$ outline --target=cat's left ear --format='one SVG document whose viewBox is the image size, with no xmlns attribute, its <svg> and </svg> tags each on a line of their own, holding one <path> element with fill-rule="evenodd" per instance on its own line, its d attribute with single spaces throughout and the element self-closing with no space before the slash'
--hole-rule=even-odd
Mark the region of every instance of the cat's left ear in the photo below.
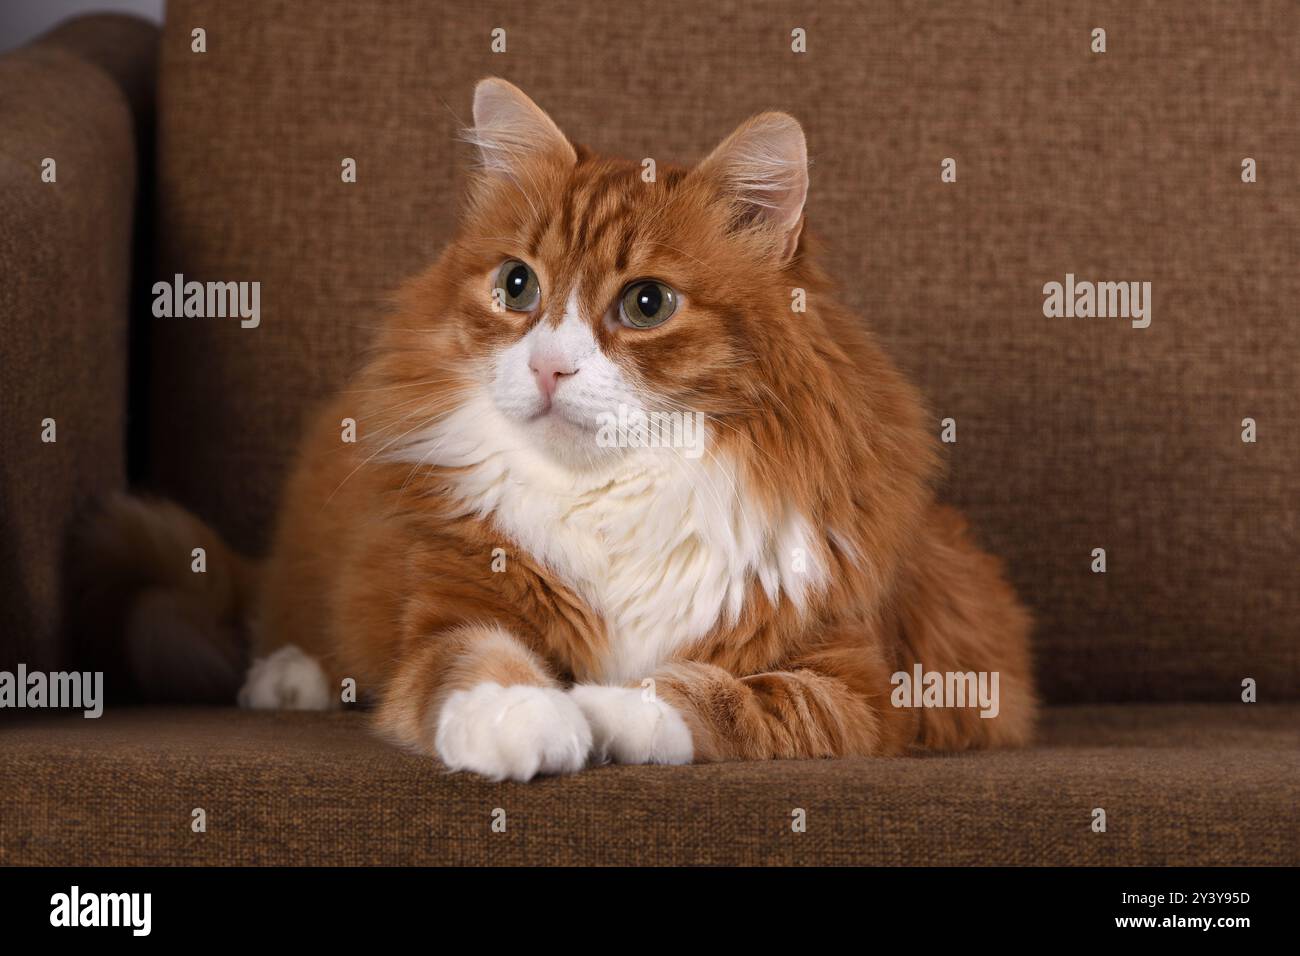
<svg viewBox="0 0 1300 956">
<path fill-rule="evenodd" d="M 696 167 L 693 175 L 712 179 L 737 209 L 737 220 L 743 226 L 758 226 L 772 233 L 783 261 L 794 254 L 802 228 L 804 208 L 808 189 L 807 148 L 801 125 L 791 116 L 780 112 L 768 112 L 756 116 L 745 122 Z"/>
<path fill-rule="evenodd" d="M 466 138 L 477 147 L 484 170 L 491 174 L 515 175 L 523 164 L 532 160 L 546 158 L 568 165 L 576 163 L 576 151 L 551 118 L 519 88 L 501 78 L 491 77 L 479 82 L 475 87 L 473 107 L 474 127 L 466 132 Z"/>
</svg>

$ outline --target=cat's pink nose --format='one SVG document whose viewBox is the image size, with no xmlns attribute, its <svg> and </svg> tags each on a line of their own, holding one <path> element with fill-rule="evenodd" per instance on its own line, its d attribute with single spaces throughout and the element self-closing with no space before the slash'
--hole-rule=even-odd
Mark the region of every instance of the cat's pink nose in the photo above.
<svg viewBox="0 0 1300 956">
<path fill-rule="evenodd" d="M 548 407 L 561 380 L 576 373 L 577 369 L 572 367 L 572 364 L 560 358 L 552 356 L 534 356 L 530 361 L 530 367 L 540 392 Z"/>
</svg>

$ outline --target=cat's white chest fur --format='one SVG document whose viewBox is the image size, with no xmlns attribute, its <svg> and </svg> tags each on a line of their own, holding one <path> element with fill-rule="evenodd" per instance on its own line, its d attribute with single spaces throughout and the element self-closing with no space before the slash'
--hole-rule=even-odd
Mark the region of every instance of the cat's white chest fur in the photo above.
<svg viewBox="0 0 1300 956">
<path fill-rule="evenodd" d="M 454 494 L 551 570 L 604 620 L 607 642 L 595 673 L 575 675 L 581 680 L 631 684 L 651 675 L 658 665 L 723 622 L 736 620 L 756 581 L 771 600 L 802 601 L 823 579 L 822 555 L 804 518 L 791 511 L 774 521 L 744 493 L 735 474 L 714 456 L 692 459 L 662 448 L 633 452 L 607 473 L 576 476 L 533 449 L 484 402 L 471 402 L 400 453 L 402 459 L 457 467 Z"/>
</svg>

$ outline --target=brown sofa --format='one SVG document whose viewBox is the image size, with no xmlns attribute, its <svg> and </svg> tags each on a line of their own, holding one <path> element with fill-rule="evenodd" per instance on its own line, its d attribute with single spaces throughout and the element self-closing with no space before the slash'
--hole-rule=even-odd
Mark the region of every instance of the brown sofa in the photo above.
<svg viewBox="0 0 1300 956">
<path fill-rule="evenodd" d="M 1047 706 L 1036 746 L 1023 751 L 864 760 L 605 769 L 524 785 L 483 783 L 379 743 L 361 713 L 307 714 L 127 706 L 114 697 L 101 720 L 0 712 L 0 864 L 394 863 L 1297 864 L 1300 778 L 1300 387 L 1300 220 L 1297 22 L 1291 3 L 873 4 L 662 1 L 630 14 L 621 5 L 578 2 L 211 3 L 171 0 L 165 29 L 112 15 L 76 20 L 0 62 L 0 668 L 84 668 L 99 658 L 63 626 L 67 528 L 93 499 L 132 483 L 181 500 L 251 553 L 265 547 L 283 473 L 306 412 L 347 377 L 396 284 L 428 262 L 451 232 L 466 151 L 455 142 L 475 79 L 497 73 L 517 82 L 579 140 L 621 154 L 692 161 L 749 113 L 782 107 L 805 122 L 813 161 L 809 219 L 845 296 L 925 389 L 936 421 L 957 421 L 943 497 L 963 507 L 1037 613 L 1036 664 Z M 262 321 L 152 318 L 149 286 L 173 277 L 262 282 Z M 1042 287 L 1069 274 L 1096 281 L 1151 281 L 1152 323 L 1044 316 Z M 40 181 L 43 158 L 57 158 L 57 183 Z M 807 30 L 807 54 L 790 51 L 793 28 Z M 490 52 L 494 27 L 507 29 L 507 52 Z M 57 420 L 57 443 L 39 441 L 44 418 Z M 1094 27 L 1107 29 L 1106 53 L 1089 50 Z M 943 159 L 956 159 L 957 182 L 940 181 Z M 356 159 L 357 182 L 341 182 L 343 159 Z M 791 831 L 794 809 L 807 810 L 807 832 Z M 1243 418 L 1256 420 L 1257 442 L 1242 441 Z M 191 52 L 194 29 L 206 30 L 206 53 Z M 1106 549 L 1106 573 L 1093 572 L 1093 548 Z M 1257 182 L 1242 182 L 1244 158 L 1256 160 Z M 1244 680 L 1257 685 L 1258 703 L 1242 702 Z"/>
</svg>

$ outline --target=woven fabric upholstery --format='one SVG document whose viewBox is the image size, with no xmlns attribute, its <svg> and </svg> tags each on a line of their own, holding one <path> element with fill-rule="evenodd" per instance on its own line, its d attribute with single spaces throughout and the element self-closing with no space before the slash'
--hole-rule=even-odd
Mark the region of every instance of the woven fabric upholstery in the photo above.
<svg viewBox="0 0 1300 956">
<path fill-rule="evenodd" d="M 7 803 L 0 817 L 0 864 L 715 864 L 1084 864 L 1300 864 L 1295 813 L 1300 784 L 1300 705 L 1089 705 L 1048 711 L 1039 745 L 1028 751 L 878 760 L 782 761 L 677 767 L 606 767 L 525 784 L 492 784 L 466 774 L 449 774 L 432 760 L 400 752 L 375 740 L 362 714 L 271 714 L 221 710 L 111 710 L 98 720 L 67 717 L 0 726 L 0 789 Z M 191 831 L 193 809 L 206 810 L 207 832 Z M 1092 832 L 1094 808 L 1106 810 L 1106 833 Z M 806 831 L 792 831 L 795 809 L 805 810 Z M 505 833 L 491 829 L 497 809 L 505 811 Z"/>
<path fill-rule="evenodd" d="M 158 29 L 134 18 L 101 14 L 68 22 L 25 48 L 0 58 L 0 669 L 23 661 L 34 667 L 51 666 L 60 659 L 61 581 L 65 536 L 71 518 L 93 497 L 121 488 L 125 481 L 128 315 L 137 191 L 137 141 L 150 107 Z M 54 443 L 43 442 L 45 419 L 54 419 Z M 54 182 L 43 180 L 44 160 L 54 159 Z"/>
</svg>

